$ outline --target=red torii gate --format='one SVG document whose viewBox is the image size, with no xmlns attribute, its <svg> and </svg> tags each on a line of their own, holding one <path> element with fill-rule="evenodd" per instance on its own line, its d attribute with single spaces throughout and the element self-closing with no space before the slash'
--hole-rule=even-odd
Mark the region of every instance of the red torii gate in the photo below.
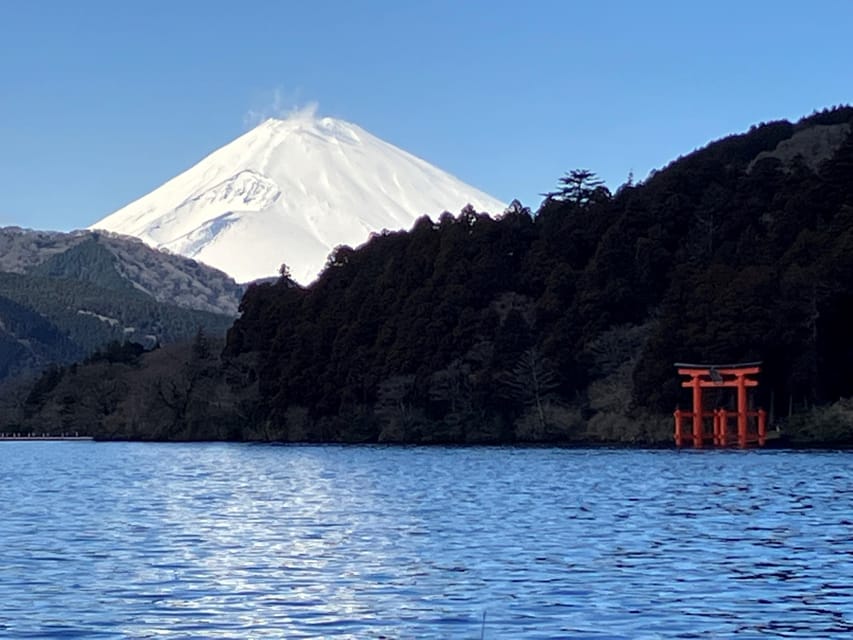
<svg viewBox="0 0 853 640">
<path fill-rule="evenodd" d="M 681 382 L 683 387 L 692 389 L 692 411 L 683 411 L 677 408 L 674 414 L 675 420 L 675 443 L 677 447 L 682 447 L 686 441 L 692 441 L 694 448 L 702 448 L 706 438 L 703 419 L 711 417 L 713 426 L 713 444 L 719 446 L 727 446 L 729 442 L 729 418 L 737 417 L 737 442 L 739 447 L 744 448 L 749 444 L 756 443 L 760 446 L 764 446 L 766 439 L 766 413 L 762 408 L 751 412 L 747 407 L 747 388 L 758 386 L 758 382 L 750 377 L 760 373 L 760 362 L 733 364 L 697 364 L 675 363 L 679 375 L 690 376 L 689 380 Z M 721 408 L 704 412 L 702 400 L 702 389 L 709 388 L 729 387 L 737 389 L 737 411 L 727 411 Z M 751 416 L 757 418 L 757 432 L 753 434 L 748 433 L 748 420 Z M 683 427 L 684 419 L 692 418 L 692 433 L 685 433 Z"/>
</svg>

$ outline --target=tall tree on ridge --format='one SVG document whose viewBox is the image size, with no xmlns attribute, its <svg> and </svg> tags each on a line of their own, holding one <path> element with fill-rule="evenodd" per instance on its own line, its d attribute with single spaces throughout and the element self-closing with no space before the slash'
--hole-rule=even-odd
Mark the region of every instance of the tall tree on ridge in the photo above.
<svg viewBox="0 0 853 640">
<path fill-rule="evenodd" d="M 576 169 L 569 172 L 558 180 L 558 186 L 557 190 L 542 194 L 545 198 L 560 201 L 570 202 L 579 207 L 583 207 L 599 196 L 603 199 L 609 199 L 610 193 L 603 181 L 592 171 L 585 169 Z"/>
</svg>

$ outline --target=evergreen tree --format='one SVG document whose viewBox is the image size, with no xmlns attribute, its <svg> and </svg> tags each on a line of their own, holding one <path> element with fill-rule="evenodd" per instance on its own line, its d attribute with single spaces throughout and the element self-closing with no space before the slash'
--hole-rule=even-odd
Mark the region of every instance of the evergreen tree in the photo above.
<svg viewBox="0 0 853 640">
<path fill-rule="evenodd" d="M 604 182 L 591 171 L 584 169 L 577 169 L 569 172 L 558 180 L 558 189 L 542 194 L 546 199 L 569 202 L 578 207 L 583 207 L 596 200 L 605 200 L 610 198 L 609 190 L 604 186 Z"/>
</svg>

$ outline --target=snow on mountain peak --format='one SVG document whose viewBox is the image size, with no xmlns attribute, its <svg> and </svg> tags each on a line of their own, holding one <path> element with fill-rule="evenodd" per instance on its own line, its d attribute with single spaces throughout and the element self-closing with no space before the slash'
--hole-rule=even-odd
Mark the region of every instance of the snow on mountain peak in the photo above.
<svg viewBox="0 0 853 640">
<path fill-rule="evenodd" d="M 318 118 L 313 109 L 305 109 L 282 119 L 271 117 L 155 190 L 90 226 L 139 237 L 148 244 L 193 258 L 219 268 L 241 282 L 276 275 L 282 262 L 288 265 L 295 280 L 306 284 L 316 277 L 334 246 L 342 244 L 357 245 L 367 240 L 371 232 L 408 228 L 424 213 L 435 217 L 446 210 L 456 212 L 469 203 L 479 210 L 497 213 L 505 208 L 501 202 L 416 157 L 376 137 L 356 125 L 329 117 Z"/>
</svg>

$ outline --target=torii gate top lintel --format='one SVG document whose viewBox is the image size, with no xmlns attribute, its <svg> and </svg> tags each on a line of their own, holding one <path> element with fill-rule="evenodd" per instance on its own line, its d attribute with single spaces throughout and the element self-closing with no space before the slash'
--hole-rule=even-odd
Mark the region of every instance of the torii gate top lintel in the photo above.
<svg viewBox="0 0 853 640">
<path fill-rule="evenodd" d="M 761 361 L 736 364 L 700 364 L 674 363 L 677 368 L 679 375 L 688 376 L 692 379 L 681 384 L 686 387 L 698 384 L 702 386 L 738 386 L 741 380 L 748 386 L 756 386 L 757 382 L 747 377 L 759 374 Z"/>
<path fill-rule="evenodd" d="M 700 369 L 717 368 L 733 368 L 756 367 L 761 365 L 763 361 L 752 361 L 750 362 L 726 364 L 715 363 L 697 364 L 678 362 L 674 363 L 674 366 L 682 368 L 696 368 Z"/>
<path fill-rule="evenodd" d="M 690 369 L 708 369 L 712 368 L 721 369 L 740 369 L 744 367 L 757 367 L 761 365 L 761 360 L 757 360 L 754 362 L 739 362 L 732 364 L 721 364 L 717 363 L 713 364 L 689 364 L 686 362 L 678 362 L 672 363 L 677 367 L 686 367 Z"/>
</svg>

